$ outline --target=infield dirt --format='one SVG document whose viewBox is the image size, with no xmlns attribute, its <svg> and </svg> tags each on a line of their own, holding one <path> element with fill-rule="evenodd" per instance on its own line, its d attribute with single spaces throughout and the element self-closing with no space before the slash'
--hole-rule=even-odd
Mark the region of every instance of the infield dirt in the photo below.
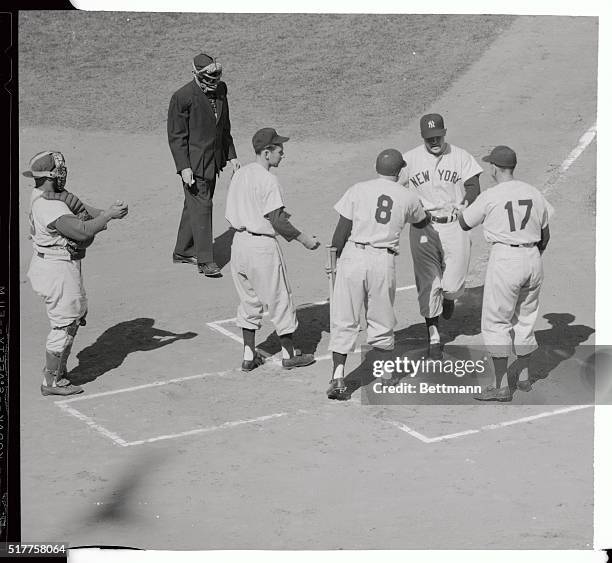
<svg viewBox="0 0 612 563">
<path fill-rule="evenodd" d="M 215 198 L 215 229 L 223 279 L 205 279 L 188 266 L 173 265 L 170 258 L 183 199 L 163 131 L 166 97 L 187 79 L 189 56 L 201 46 L 192 38 L 175 51 L 161 32 L 168 21 L 193 34 L 186 17 L 151 23 L 160 51 L 173 56 L 168 67 L 154 66 L 155 89 L 128 86 L 158 52 L 140 52 L 125 38 L 126 52 L 120 78 L 110 90 L 96 80 L 104 58 L 92 43 L 77 67 L 58 68 L 63 90 L 39 96 L 27 66 L 40 44 L 32 35 L 20 49 L 21 103 L 20 154 L 24 169 L 31 154 L 49 147 L 63 151 L 69 163 L 69 189 L 99 207 L 121 198 L 130 203 L 130 215 L 99 236 L 83 266 L 91 313 L 75 344 L 72 366 L 92 394 L 202 373 L 230 373 L 72 403 L 86 416 L 131 442 L 278 413 L 279 418 L 139 446 L 121 447 L 38 394 L 38 383 L 47 326 L 43 307 L 27 284 L 26 273 L 31 251 L 27 238 L 28 182 L 21 184 L 21 380 L 23 540 L 136 546 L 154 549 L 478 549 L 589 549 L 593 538 L 593 418 L 591 409 L 436 444 L 423 444 L 384 422 L 393 418 L 430 436 L 490 424 L 546 410 L 532 405 L 481 407 L 363 407 L 357 399 L 345 404 L 327 401 L 324 394 L 330 367 L 325 360 L 290 375 L 269 364 L 246 376 L 239 371 L 241 346 L 205 324 L 234 316 L 237 301 L 227 267 L 229 238 L 223 216 L 229 173 L 223 173 Z M 291 137 L 279 175 L 294 222 L 328 242 L 337 218 L 331 207 L 353 182 L 372 176 L 375 155 L 387 146 L 405 150 L 418 144 L 418 114 L 430 110 L 445 115 L 449 141 L 480 157 L 496 144 L 512 145 L 519 155 L 518 177 L 542 188 L 583 134 L 596 121 L 597 21 L 591 18 L 520 17 L 511 21 L 477 17 L 471 41 L 461 42 L 466 26 L 452 27 L 452 18 L 437 20 L 454 31 L 455 41 L 436 48 L 434 16 L 427 27 L 390 42 L 336 45 L 344 63 L 334 70 L 303 53 L 236 84 L 231 74 L 268 60 L 234 32 L 220 51 L 227 75 L 237 150 L 242 162 L 251 161 L 250 136 L 259 126 L 272 125 Z M 594 342 L 595 282 L 595 192 L 596 150 L 593 142 L 547 195 L 555 208 L 551 245 L 545 256 L 546 279 L 538 328 L 540 338 L 557 338 L 568 347 Z M 383 47 L 394 51 L 426 44 L 442 70 L 426 90 L 386 87 L 364 98 L 355 68 L 372 61 Z M 444 330 L 457 342 L 479 342 L 479 301 L 487 252 L 479 230 L 473 233 L 470 292 Z M 285 244 L 289 274 L 297 303 L 306 304 L 326 299 L 325 255 Z M 314 306 L 301 312 L 301 334 L 306 350 L 326 354 L 328 335 L 326 306 Z M 425 335 L 413 292 L 398 295 L 399 334 Z M 347 89 L 322 80 L 320 97 L 301 96 L 303 83 L 283 80 L 281 69 L 313 78 L 350 73 Z M 57 23 L 45 32 L 59 61 L 75 57 L 70 37 Z M 415 283 L 406 234 L 398 267 L 398 287 Z M 123 110 L 141 96 L 150 112 L 139 133 L 127 133 L 139 116 Z M 304 33 L 303 40 L 321 49 L 343 22 L 335 16 L 323 25 L 319 42 Z M 431 78 L 425 69 L 392 65 L 388 73 L 398 79 Z M 298 104 L 271 103 L 262 83 L 276 85 Z M 22 20 L 22 40 L 41 16 L 29 15 Z M 553 393 L 557 384 L 553 371 L 537 392 Z M 299 20 L 287 19 L 286 41 L 300 31 Z M 241 18 L 227 17 L 230 29 L 241 29 Z M 275 342 L 270 332 L 262 331 L 257 340 Z M 506 28 L 493 41 L 492 28 Z M 357 22 L 379 28 L 366 17 Z M 492 185 L 484 173 L 483 188 Z"/>
</svg>

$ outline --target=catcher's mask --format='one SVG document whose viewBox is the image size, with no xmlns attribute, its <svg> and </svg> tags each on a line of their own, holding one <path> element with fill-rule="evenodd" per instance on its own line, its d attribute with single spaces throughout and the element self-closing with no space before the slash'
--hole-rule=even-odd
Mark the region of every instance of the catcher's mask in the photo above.
<svg viewBox="0 0 612 563">
<path fill-rule="evenodd" d="M 222 75 L 222 68 L 220 64 L 215 61 L 202 68 L 198 69 L 192 61 L 192 72 L 198 85 L 205 90 L 212 91 L 216 90 L 217 87 Z"/>
<path fill-rule="evenodd" d="M 65 163 L 65 159 L 62 153 L 57 151 L 45 151 L 35 155 L 30 161 L 30 170 L 23 172 L 24 176 L 32 178 L 53 178 L 56 182 L 57 191 L 63 191 L 66 183 L 67 175 L 67 168 Z"/>
</svg>

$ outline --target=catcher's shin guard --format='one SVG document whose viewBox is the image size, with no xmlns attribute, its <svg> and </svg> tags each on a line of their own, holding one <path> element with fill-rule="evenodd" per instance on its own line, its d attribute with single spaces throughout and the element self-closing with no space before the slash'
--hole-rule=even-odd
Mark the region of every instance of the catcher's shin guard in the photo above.
<svg viewBox="0 0 612 563">
<path fill-rule="evenodd" d="M 80 386 L 74 385 L 66 378 L 67 368 L 67 361 L 71 351 L 75 336 L 81 323 L 79 319 L 65 327 L 59 327 L 54 330 L 63 330 L 67 333 L 63 349 L 58 353 L 46 350 L 46 364 L 43 370 L 43 381 L 41 387 L 41 393 L 44 395 L 70 395 L 80 393 L 84 390 Z"/>
<path fill-rule="evenodd" d="M 58 375 L 63 378 L 67 372 L 67 363 L 75 337 L 81 324 L 81 319 L 74 321 L 68 326 L 56 328 L 56 330 L 64 330 L 66 333 L 66 338 L 63 349 L 60 354 L 60 364 L 58 370 Z"/>
<path fill-rule="evenodd" d="M 80 386 L 74 385 L 60 373 L 61 361 L 61 355 L 47 350 L 45 365 L 43 369 L 43 380 L 41 386 L 41 392 L 43 396 L 52 395 L 69 395 L 81 393 L 83 390 Z"/>
</svg>

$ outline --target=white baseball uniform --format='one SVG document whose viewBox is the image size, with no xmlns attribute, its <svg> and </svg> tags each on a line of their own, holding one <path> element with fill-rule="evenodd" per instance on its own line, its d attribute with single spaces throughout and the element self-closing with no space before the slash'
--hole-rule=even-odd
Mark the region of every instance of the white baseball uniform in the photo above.
<svg viewBox="0 0 612 563">
<path fill-rule="evenodd" d="M 469 265 L 471 241 L 468 234 L 461 230 L 452 211 L 454 207 L 462 203 L 465 197 L 464 181 L 482 172 L 482 168 L 468 152 L 447 142 L 446 149 L 438 156 L 429 153 L 423 144 L 403 154 L 407 166 L 401 171 L 400 182 L 415 189 L 425 209 L 431 210 L 433 221 L 423 230 L 410 228 L 410 242 L 421 314 L 428 319 L 441 315 L 443 298 L 454 300 L 459 297 L 463 292 Z"/>
<path fill-rule="evenodd" d="M 73 214 L 66 204 L 59 200 L 48 200 L 42 197 L 43 190 L 33 188 L 31 197 L 30 232 L 34 252 L 27 275 L 35 292 L 44 300 L 52 329 L 47 338 L 46 348 L 51 352 L 62 353 L 69 337 L 65 330 L 57 330 L 81 319 L 87 311 L 87 299 L 81 273 L 81 260 L 73 260 L 67 249 L 68 240 L 56 230 L 49 226 L 61 216 Z"/>
<path fill-rule="evenodd" d="M 390 180 L 379 178 L 354 184 L 333 208 L 341 215 L 352 222 L 351 233 L 337 263 L 337 274 L 333 294 L 331 317 L 331 335 L 329 349 L 345 355 L 353 349 L 359 332 L 359 318 L 364 304 L 367 324 L 368 344 L 377 348 L 390 350 L 394 348 L 394 329 L 396 320 L 393 308 L 396 288 L 395 267 L 395 258 L 398 252 L 400 233 L 407 222 L 417 223 L 425 219 L 426 215 L 415 191 Z"/>
<path fill-rule="evenodd" d="M 484 342 L 493 356 L 504 357 L 510 354 L 513 342 L 517 355 L 526 355 L 538 346 L 533 332 L 538 313 L 539 295 L 543 279 L 542 258 L 537 244 L 541 241 L 541 232 L 548 224 L 553 208 L 536 188 L 522 181 L 510 180 L 499 184 L 483 192 L 463 213 L 464 222 L 471 227 L 483 223 L 484 238 L 492 245 L 485 281 L 482 310 L 482 333 Z"/>
<path fill-rule="evenodd" d="M 284 207 L 278 178 L 255 161 L 240 168 L 234 175 L 229 186 L 226 207 L 226 219 L 236 231 L 231 250 L 231 273 L 240 301 L 237 311 L 237 326 L 248 329 L 260 329 L 265 304 L 268 308 L 270 317 L 278 335 L 294 333 L 298 325 L 297 318 L 282 252 L 276 237 L 276 233 L 269 220 L 265 216 L 275 210 Z"/>
</svg>

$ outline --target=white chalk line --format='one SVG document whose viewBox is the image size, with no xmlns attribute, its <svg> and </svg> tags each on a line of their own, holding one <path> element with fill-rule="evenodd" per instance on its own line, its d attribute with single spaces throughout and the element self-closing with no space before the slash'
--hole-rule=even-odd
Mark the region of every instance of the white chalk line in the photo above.
<svg viewBox="0 0 612 563">
<path fill-rule="evenodd" d="M 220 325 L 236 322 L 236 317 L 226 319 L 223 319 L 206 323 L 209 328 L 243 345 L 243 341 L 240 336 Z M 280 364 L 282 359 L 278 354 L 274 355 L 258 348 L 257 351 L 269 361 L 275 364 Z M 329 299 L 326 300 L 309 303 L 298 306 L 297 310 L 307 309 L 315 306 L 319 306 L 329 304 Z M 326 354 L 322 355 L 315 355 L 315 361 L 324 361 L 332 359 L 332 354 Z M 397 288 L 396 292 L 404 291 L 417 288 L 415 284 Z M 361 347 L 359 346 L 350 354 L 361 354 Z M 270 314 L 266 311 L 264 317 Z M 404 339 L 397 342 L 405 341 L 409 339 Z"/>
<path fill-rule="evenodd" d="M 454 433 L 433 437 L 428 437 L 420 433 L 400 422 L 383 418 L 382 421 L 395 427 L 421 441 L 428 444 L 445 441 L 490 430 L 494 430 L 518 424 L 522 424 L 554 416 L 594 407 L 594 405 L 576 405 L 540 413 L 494 424 L 485 425 L 477 429 L 470 429 Z"/>
<path fill-rule="evenodd" d="M 161 380 L 145 384 L 102 392 L 75 396 L 68 399 L 63 399 L 55 401 L 58 406 L 67 403 L 92 399 L 107 396 L 123 393 L 142 390 L 144 389 L 163 386 L 165 385 L 214 376 L 221 377 L 238 371 L 237 367 L 236 369 L 214 372 L 200 374 L 175 378 L 167 380 Z"/>
<path fill-rule="evenodd" d="M 577 145 L 572 150 L 565 159 L 560 166 L 559 169 L 552 174 L 546 183 L 546 187 L 541 191 L 545 195 L 550 192 L 561 177 L 572 165 L 577 160 L 584 150 L 588 147 L 595 137 L 597 133 L 597 123 L 595 122 L 580 138 Z"/>
<path fill-rule="evenodd" d="M 122 445 L 129 446 L 133 446 L 156 442 L 164 440 L 174 439 L 189 436 L 205 433 L 215 432 L 221 430 L 249 424 L 256 424 L 287 416 L 291 413 L 281 412 L 249 419 L 245 419 L 227 422 L 219 425 L 199 428 L 173 434 L 163 435 L 147 439 L 128 442 Z"/>
<path fill-rule="evenodd" d="M 244 421 L 229 422 L 218 426 L 192 430 L 181 433 L 132 442 L 127 442 L 117 435 L 76 409 L 69 406 L 66 403 L 139 390 L 211 376 L 220 376 L 237 370 L 226 371 L 195 375 L 147 384 L 58 401 L 55 402 L 62 410 L 84 422 L 91 428 L 110 439 L 115 443 L 123 447 L 217 430 L 269 419 L 288 414 L 281 413 Z M 492 430 L 515 424 L 523 423 L 547 417 L 592 407 L 594 405 L 582 405 L 542 413 L 528 417 L 491 425 L 484 426 L 477 430 L 468 430 L 456 433 L 430 438 L 423 435 L 398 422 L 386 421 L 425 443 L 431 443 L 456 438 L 481 432 L 483 430 Z M 542 192 L 546 194 L 553 189 L 556 183 L 578 158 L 596 136 L 597 125 L 595 122 L 581 137 L 578 143 L 562 163 L 559 169 L 551 176 Z M 219 325 L 231 322 L 235 322 L 236 318 L 232 318 L 206 323 L 210 328 L 242 344 L 242 340 L 239 336 Z M 323 305 L 329 303 L 328 299 L 297 307 L 301 309 Z M 416 285 L 411 285 L 397 288 L 396 292 L 414 289 Z M 331 359 L 332 354 L 315 357 L 319 361 Z M 270 353 L 260 350 L 265 357 L 270 358 Z M 280 363 L 280 359 L 272 359 L 273 363 Z"/>
<path fill-rule="evenodd" d="M 61 410 L 74 417 L 86 423 L 85 424 L 105 437 L 111 439 L 116 444 L 120 446 L 125 447 L 129 445 L 129 443 L 123 439 L 117 434 L 109 430 L 105 427 L 97 423 L 90 417 L 72 407 L 61 402 L 56 402 Z"/>
</svg>

